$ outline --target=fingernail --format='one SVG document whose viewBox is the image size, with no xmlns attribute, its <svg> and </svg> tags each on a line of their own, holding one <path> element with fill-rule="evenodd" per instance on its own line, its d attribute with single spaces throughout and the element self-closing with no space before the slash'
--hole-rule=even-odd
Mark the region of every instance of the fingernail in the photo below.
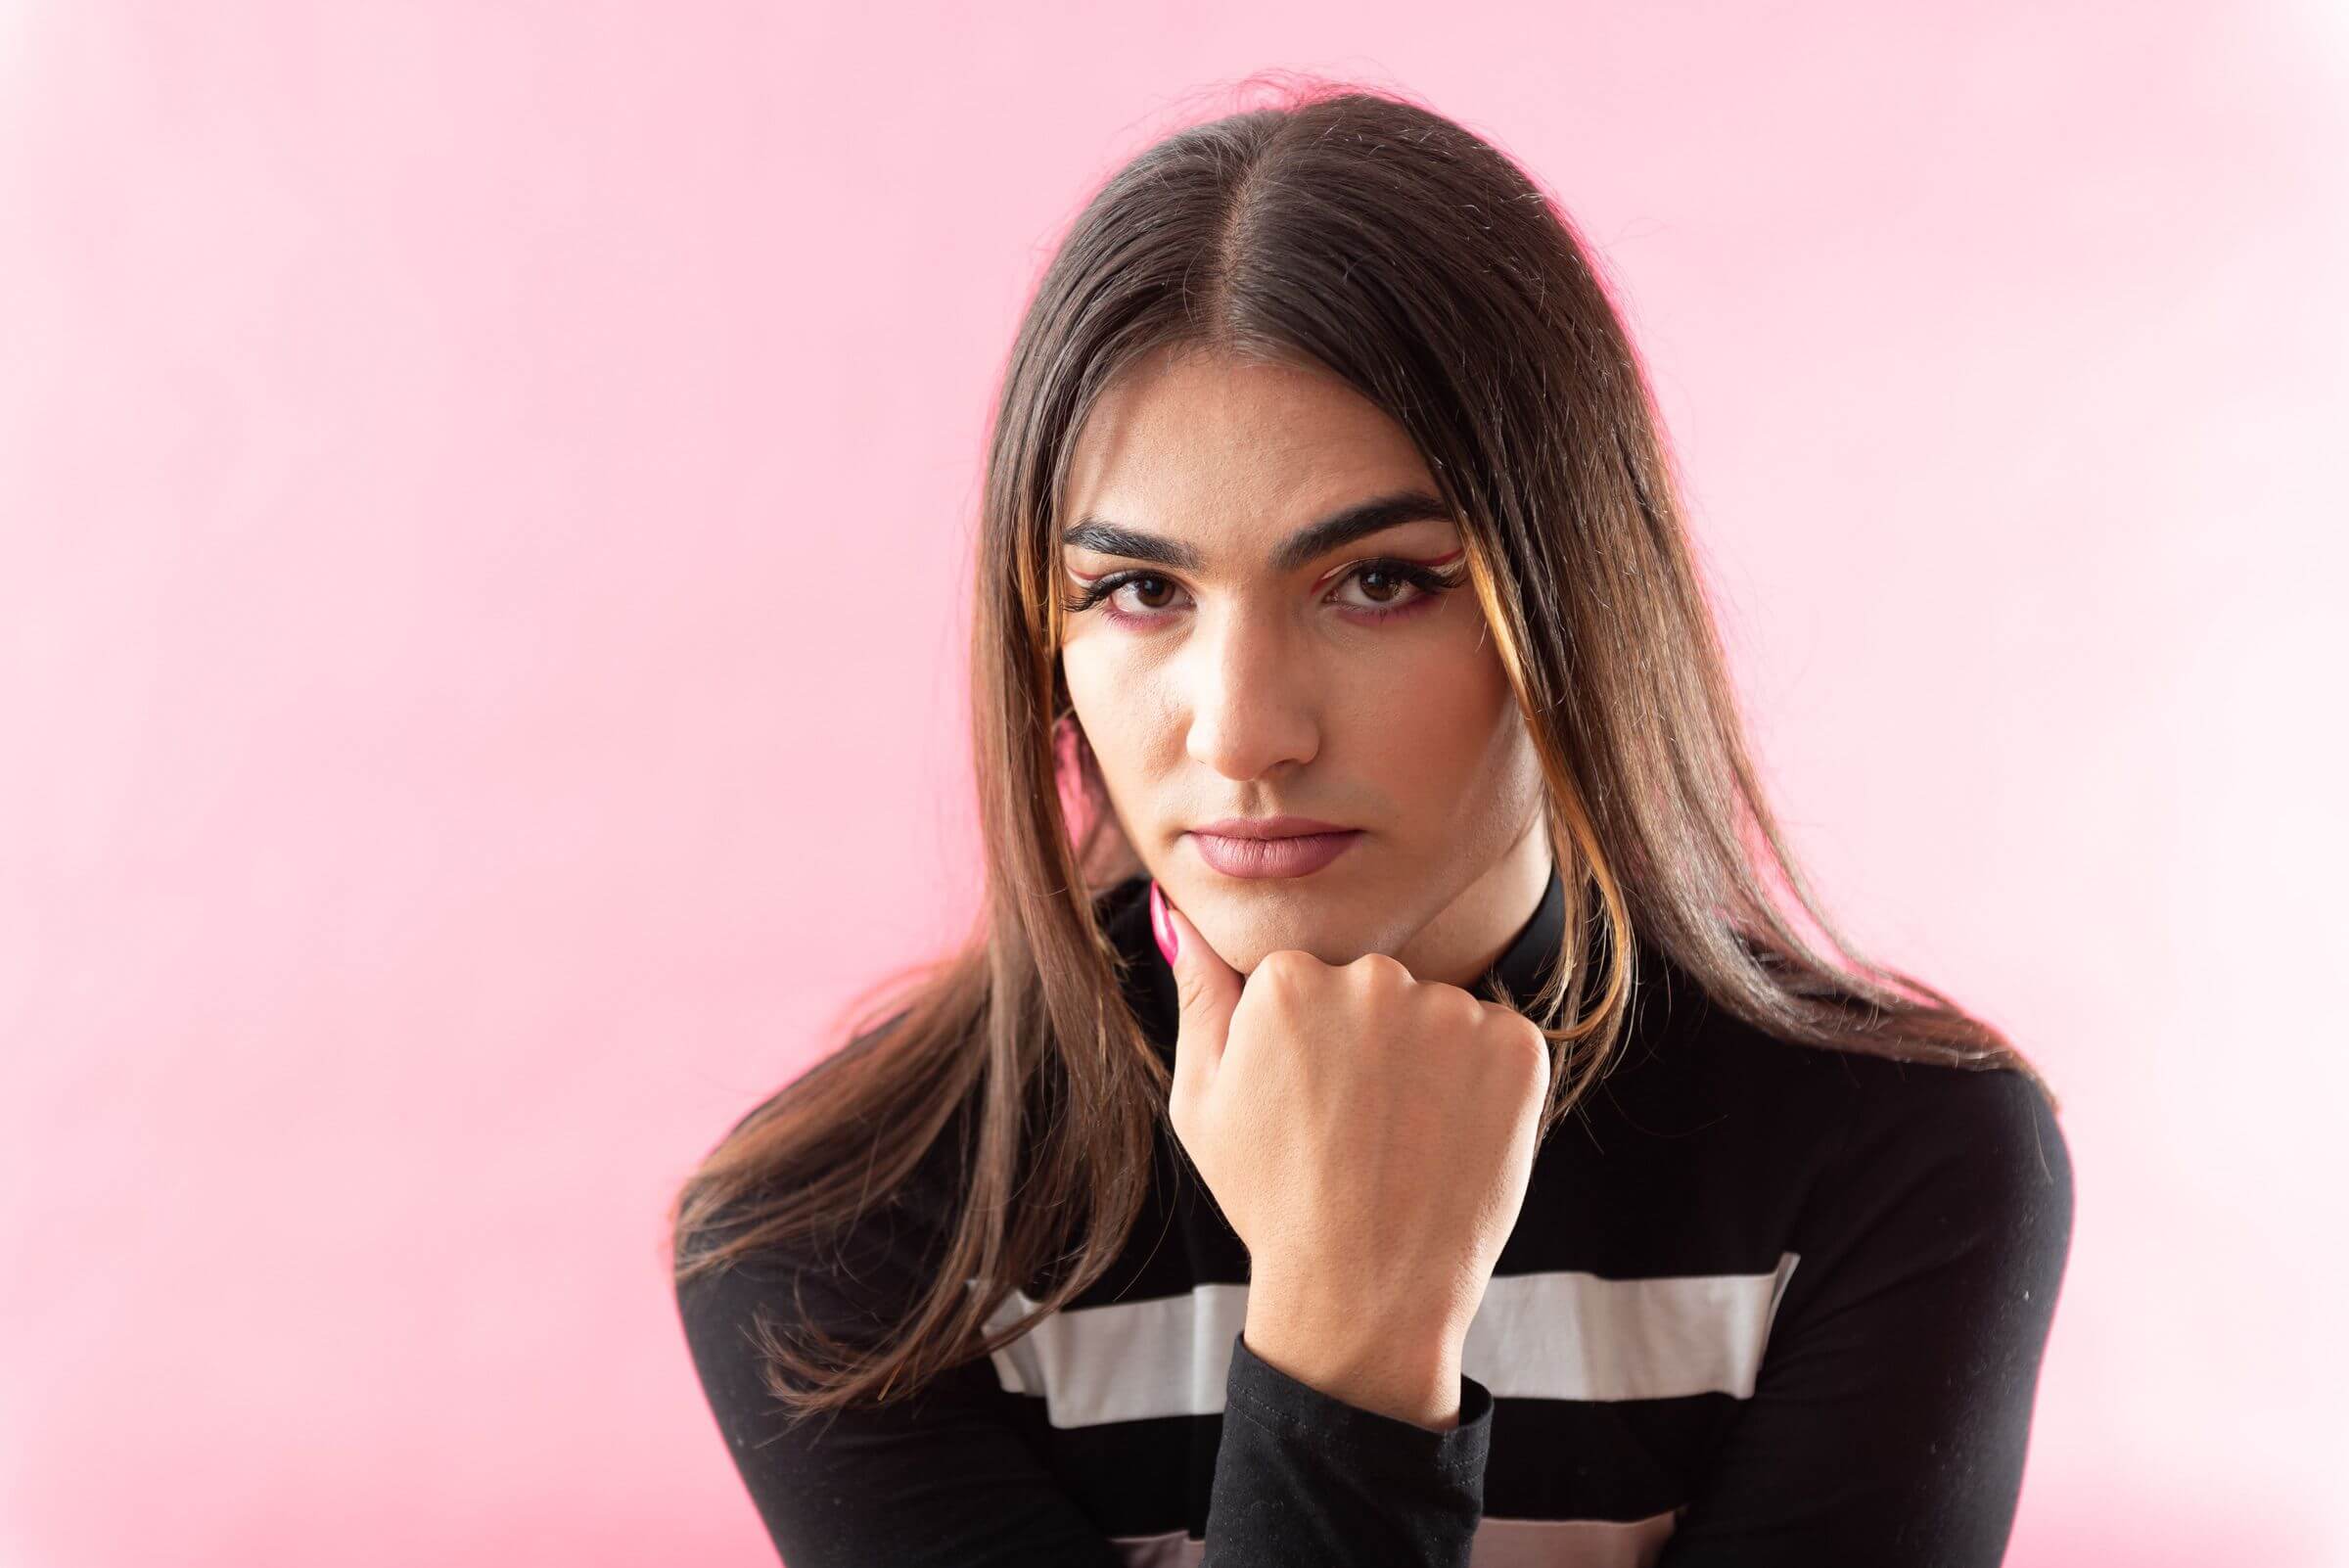
<svg viewBox="0 0 2349 1568">
<path fill-rule="evenodd" d="M 1174 964 L 1178 946 L 1178 938 L 1167 910 L 1167 900 L 1158 883 L 1153 879 L 1150 892 L 1153 933 L 1163 956 L 1170 965 Z"/>
</svg>

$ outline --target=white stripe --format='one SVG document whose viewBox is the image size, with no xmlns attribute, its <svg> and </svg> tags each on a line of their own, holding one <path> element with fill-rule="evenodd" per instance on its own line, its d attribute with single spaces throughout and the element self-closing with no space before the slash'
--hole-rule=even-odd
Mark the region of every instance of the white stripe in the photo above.
<svg viewBox="0 0 2349 1568">
<path fill-rule="evenodd" d="M 1580 1271 L 1494 1278 L 1463 1345 L 1462 1369 L 1499 1397 L 1590 1401 L 1656 1399 L 1715 1392 L 1750 1398 L 1775 1310 L 1799 1255 L 1784 1252 L 1773 1273 L 1611 1279 Z"/>
<path fill-rule="evenodd" d="M 1787 1251 L 1771 1273 L 1609 1278 L 1576 1270 L 1494 1277 L 1463 1343 L 1462 1370 L 1499 1397 L 1597 1401 L 1666 1398 L 1713 1392 L 1750 1398 L 1779 1301 L 1800 1258 Z M 1044 1397 L 1048 1423 L 1058 1428 L 1222 1410 L 1232 1342 L 1246 1322 L 1247 1286 L 1204 1283 L 1183 1296 L 1061 1310 L 992 1356 L 1000 1383 L 1009 1391 Z M 1035 1309 L 1035 1300 L 1015 1291 L 995 1308 L 990 1332 Z"/>
</svg>

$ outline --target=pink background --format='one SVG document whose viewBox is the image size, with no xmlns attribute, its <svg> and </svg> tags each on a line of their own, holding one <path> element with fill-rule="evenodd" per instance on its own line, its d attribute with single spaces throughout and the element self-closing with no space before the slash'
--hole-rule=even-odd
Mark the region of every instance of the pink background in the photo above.
<svg viewBox="0 0 2349 1568">
<path fill-rule="evenodd" d="M 955 7 L 322 5 L 16 4 L 0 5 L 0 1560 L 13 1568 L 772 1561 L 683 1356 L 667 1280 L 661 1206 L 726 1123 L 809 1059 L 856 985 L 960 930 L 974 893 L 960 679 L 967 548 L 988 402 L 1031 277 L 1096 180 L 1228 81 L 1279 65 L 1399 85 L 1488 133 L 1559 192 L 1610 268 L 1658 384 L 1768 769 L 1800 847 L 1856 936 L 2007 1027 L 2064 1093 L 2079 1210 L 2010 1563 L 2344 1562 L 2344 1172 L 2340 729 L 2349 414 L 2349 21 L 2311 4 L 1633 6 Z"/>
</svg>

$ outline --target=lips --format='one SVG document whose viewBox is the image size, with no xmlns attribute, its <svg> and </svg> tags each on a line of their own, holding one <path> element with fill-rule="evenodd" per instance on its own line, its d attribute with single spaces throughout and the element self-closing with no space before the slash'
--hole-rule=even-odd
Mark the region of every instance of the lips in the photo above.
<svg viewBox="0 0 2349 1568">
<path fill-rule="evenodd" d="M 1363 835 L 1359 829 L 1246 837 L 1195 829 L 1186 836 L 1210 867 L 1228 876 L 1250 879 L 1302 877 L 1321 869 L 1347 851 Z"/>
<path fill-rule="evenodd" d="M 1230 817 L 1194 825 L 1193 832 L 1236 839 L 1256 839 L 1312 835 L 1352 831 L 1347 825 L 1302 816 L 1284 814 L 1263 817 Z"/>
</svg>

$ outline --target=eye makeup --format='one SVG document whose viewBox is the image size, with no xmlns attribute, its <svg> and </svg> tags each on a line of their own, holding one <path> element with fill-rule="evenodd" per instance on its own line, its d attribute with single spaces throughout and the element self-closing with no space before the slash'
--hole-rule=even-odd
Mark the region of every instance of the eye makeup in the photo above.
<svg viewBox="0 0 2349 1568">
<path fill-rule="evenodd" d="M 1456 549 L 1441 557 L 1417 559 L 1385 555 L 1351 564 L 1338 575 L 1339 584 L 1364 577 L 1393 578 L 1413 588 L 1411 596 L 1396 606 L 1339 604 L 1358 623 L 1379 623 L 1412 616 L 1434 607 L 1448 593 L 1466 579 L 1465 566 L 1439 571 L 1463 557 L 1465 549 Z M 1173 578 L 1159 570 L 1133 569 L 1090 576 L 1071 570 L 1069 575 L 1084 586 L 1076 594 L 1063 596 L 1062 608 L 1073 616 L 1103 605 L 1103 618 L 1113 623 L 1145 630 L 1169 619 L 1165 614 L 1135 614 L 1120 608 L 1110 597 L 1132 583 L 1159 583 L 1177 587 Z"/>
</svg>

